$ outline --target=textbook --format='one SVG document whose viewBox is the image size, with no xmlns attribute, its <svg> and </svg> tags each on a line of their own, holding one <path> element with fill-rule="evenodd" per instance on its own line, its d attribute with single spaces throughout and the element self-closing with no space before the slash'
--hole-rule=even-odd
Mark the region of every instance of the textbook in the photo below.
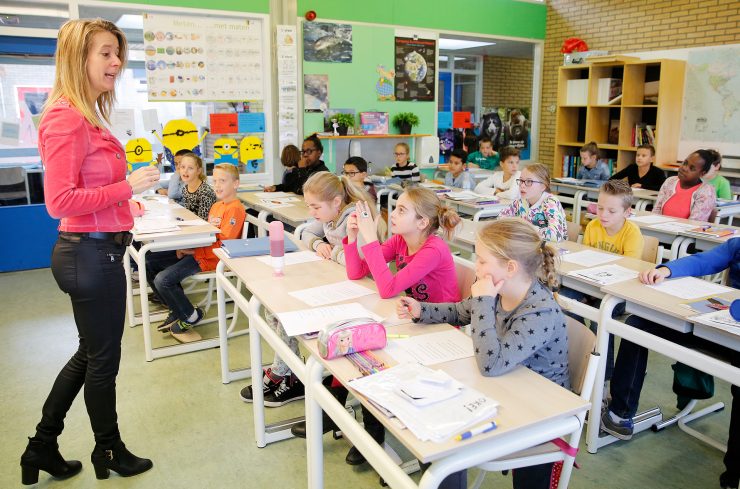
<svg viewBox="0 0 740 489">
<path fill-rule="evenodd" d="M 221 247 L 227 255 L 231 258 L 266 255 L 270 255 L 270 244 L 269 237 L 261 237 L 259 238 L 236 239 L 230 240 L 223 240 Z M 299 247 L 289 239 L 285 238 L 285 253 L 296 251 Z"/>
<path fill-rule="evenodd" d="M 730 228 L 725 228 L 713 226 L 700 226 L 687 230 L 686 233 L 701 236 L 706 236 L 720 238 L 728 236 L 735 234 L 735 230 Z"/>
</svg>

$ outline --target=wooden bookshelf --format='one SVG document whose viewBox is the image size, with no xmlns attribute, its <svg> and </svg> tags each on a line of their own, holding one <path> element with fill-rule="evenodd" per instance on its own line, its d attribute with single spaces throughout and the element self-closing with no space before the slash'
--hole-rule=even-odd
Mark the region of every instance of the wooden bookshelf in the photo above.
<svg viewBox="0 0 740 489">
<path fill-rule="evenodd" d="M 555 143 L 553 176 L 563 176 L 563 157 L 568 156 L 578 156 L 580 147 L 589 141 L 595 141 L 602 151 L 602 157 L 616 160 L 615 172 L 635 162 L 636 148 L 632 143 L 632 132 L 637 122 L 655 126 L 656 164 L 675 163 L 680 133 L 685 75 L 685 62 L 678 60 L 636 60 L 620 60 L 578 65 L 563 66 L 559 67 Z M 622 79 L 622 98 L 617 102 L 609 105 L 597 103 L 599 81 L 602 77 Z M 568 85 L 570 80 L 588 80 L 580 85 L 586 88 L 587 105 L 569 103 Z M 658 103 L 645 102 L 645 82 L 658 81 Z M 619 135 L 616 144 L 608 142 L 612 125 L 619 126 Z"/>
</svg>

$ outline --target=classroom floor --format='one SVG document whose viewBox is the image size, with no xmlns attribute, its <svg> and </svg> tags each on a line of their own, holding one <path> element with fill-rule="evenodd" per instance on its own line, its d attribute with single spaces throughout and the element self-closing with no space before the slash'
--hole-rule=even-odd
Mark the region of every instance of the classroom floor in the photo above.
<svg viewBox="0 0 740 489">
<path fill-rule="evenodd" d="M 239 390 L 249 382 L 242 381 L 224 385 L 220 382 L 219 352 L 215 349 L 145 362 L 140 328 L 126 328 L 123 340 L 123 356 L 118 383 L 118 414 L 124 441 L 135 454 L 153 459 L 155 468 L 144 474 L 124 480 L 113 473 L 110 481 L 97 481 L 88 457 L 94 445 L 82 397 L 77 399 L 66 421 L 66 430 L 59 440 L 63 456 L 83 461 L 83 472 L 68 481 L 54 481 L 42 472 L 38 487 L 73 488 L 103 487 L 128 488 L 238 488 L 306 488 L 305 441 L 296 438 L 258 449 L 254 442 L 251 406 L 239 400 Z M 0 274 L 3 317 L 0 350 L 3 374 L 0 380 L 1 403 L 0 440 L 0 488 L 20 487 L 19 458 L 39 418 L 41 407 L 57 373 L 76 348 L 76 334 L 68 298 L 58 290 L 49 269 Z M 622 489 L 627 487 L 672 488 L 716 488 L 722 468 L 722 454 L 673 427 L 661 433 L 645 432 L 628 441 L 602 448 L 596 456 L 586 453 L 583 443 L 578 461 L 583 468 L 574 471 L 570 488 Z M 343 462 L 350 444 L 345 440 L 336 441 L 325 435 L 325 488 L 379 488 L 378 477 L 368 465 L 352 468 Z M 653 353 L 642 399 L 645 408 L 659 403 L 668 414 L 674 412 L 675 398 L 671 391 L 672 372 L 666 359 Z M 730 409 L 692 424 L 715 438 L 726 441 Z M 267 410 L 268 421 L 302 415 L 303 402 L 296 402 L 282 408 Z M 248 338 L 233 340 L 233 366 L 248 364 Z M 512 487 L 508 477 L 489 473 L 483 487 Z M 717 381 L 715 400 L 730 401 L 728 384 Z"/>
</svg>

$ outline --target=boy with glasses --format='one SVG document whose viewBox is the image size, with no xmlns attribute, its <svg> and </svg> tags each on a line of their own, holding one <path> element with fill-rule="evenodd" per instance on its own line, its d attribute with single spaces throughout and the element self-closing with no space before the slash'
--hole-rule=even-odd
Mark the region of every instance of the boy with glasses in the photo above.
<svg viewBox="0 0 740 489">
<path fill-rule="evenodd" d="M 352 156 L 344 164 L 342 175 L 347 176 L 352 183 L 359 188 L 364 189 L 375 201 L 377 198 L 376 190 L 372 181 L 368 176 L 368 163 L 364 158 L 357 156 Z"/>
</svg>

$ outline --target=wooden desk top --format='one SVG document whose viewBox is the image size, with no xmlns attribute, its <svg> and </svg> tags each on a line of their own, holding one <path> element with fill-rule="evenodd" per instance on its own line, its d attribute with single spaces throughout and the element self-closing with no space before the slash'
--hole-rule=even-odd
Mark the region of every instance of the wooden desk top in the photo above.
<svg viewBox="0 0 740 489">
<path fill-rule="evenodd" d="M 291 196 L 299 198 L 299 202 L 292 202 L 290 206 L 274 208 L 261 203 L 260 201 L 263 197 L 256 196 L 257 192 L 239 192 L 238 197 L 244 204 L 259 211 L 267 211 L 279 220 L 295 224 L 299 224 L 307 221 L 311 219 L 308 209 L 302 196 L 291 193 Z"/>
<path fill-rule="evenodd" d="M 586 409 L 590 405 L 578 396 L 530 370 L 521 366 L 510 373 L 497 377 L 485 377 L 480 374 L 474 357 L 433 366 L 443 370 L 466 385 L 486 394 L 500 403 L 499 412 L 495 419 L 498 425 L 497 430 L 460 442 L 452 440 L 441 443 L 421 441 L 406 429 L 400 429 L 395 420 L 388 419 L 374 407 L 368 404 L 361 395 L 354 393 L 386 427 L 389 431 L 411 451 L 415 457 L 425 463 L 450 455 L 457 449 L 514 433 L 518 430 L 547 421 L 574 415 Z M 304 345 L 333 374 L 346 385 L 348 381 L 360 375 L 356 367 L 344 358 L 325 360 L 317 353 L 317 340 L 304 341 Z M 393 332 L 413 335 L 442 331 L 452 327 L 445 324 L 428 325 L 410 323 L 393 327 Z M 382 350 L 373 353 L 389 365 L 398 363 Z"/>
<path fill-rule="evenodd" d="M 618 265 L 633 270 L 642 271 L 652 269 L 656 264 L 629 257 L 615 255 L 619 258 L 604 265 L 611 264 Z M 596 251 L 602 253 L 610 253 L 580 243 L 569 241 L 565 241 L 555 244 L 558 248 L 567 250 L 569 254 L 585 250 Z M 559 259 L 556 263 L 557 272 L 561 275 L 565 275 L 572 271 L 579 270 L 592 267 L 577 264 Z"/>
<path fill-rule="evenodd" d="M 721 244 L 735 237 L 740 237 L 740 227 L 724 225 L 716 225 L 707 222 L 673 217 L 671 216 L 664 216 L 672 221 L 664 221 L 667 222 L 672 222 L 690 224 L 696 227 L 711 225 L 722 228 L 730 228 L 735 230 L 735 234 L 719 238 L 707 235 L 699 235 L 684 231 L 670 231 L 662 229 L 656 229 L 651 227 L 655 223 L 648 223 L 632 220 L 630 221 L 638 226 L 641 230 L 654 231 L 668 234 L 676 236 L 684 236 L 707 242 L 717 243 Z M 648 211 L 637 211 L 632 214 L 636 216 L 643 216 L 658 215 Z"/>
</svg>

